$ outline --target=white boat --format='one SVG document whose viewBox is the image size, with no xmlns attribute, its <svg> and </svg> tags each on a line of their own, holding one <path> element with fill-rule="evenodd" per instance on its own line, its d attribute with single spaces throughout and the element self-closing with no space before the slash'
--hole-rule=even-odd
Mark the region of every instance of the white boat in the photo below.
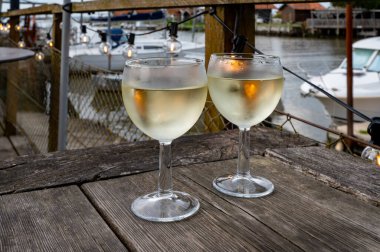
<svg viewBox="0 0 380 252">
<path fill-rule="evenodd" d="M 353 90 L 354 108 L 371 118 L 374 117 L 380 117 L 380 36 L 361 40 L 353 44 Z M 346 68 L 346 58 L 339 67 L 324 75 L 312 77 L 308 80 L 346 103 L 347 99 Z M 335 102 L 319 91 L 312 87 L 307 83 L 303 83 L 300 87 L 302 95 L 312 95 L 321 101 L 332 118 L 337 119 L 346 119 L 347 110 Z M 353 116 L 355 121 L 363 121 L 363 119 L 357 116 Z"/>
<path fill-rule="evenodd" d="M 125 43 L 111 50 L 111 56 L 106 55 L 99 53 L 99 46 L 98 42 L 93 44 L 86 45 L 82 44 L 74 45 L 70 46 L 69 56 L 75 60 L 82 62 L 85 65 L 115 71 L 123 71 L 126 59 L 122 56 L 123 49 L 128 46 L 128 43 Z M 144 57 L 165 56 L 166 54 L 164 49 L 165 39 L 138 37 L 135 42 L 135 46 L 137 50 L 137 57 Z M 191 42 L 185 41 L 181 41 L 182 45 L 182 54 L 186 54 L 188 51 L 201 48 L 204 48 L 204 44 L 199 44 Z M 110 58 L 110 64 L 108 63 Z"/>
</svg>

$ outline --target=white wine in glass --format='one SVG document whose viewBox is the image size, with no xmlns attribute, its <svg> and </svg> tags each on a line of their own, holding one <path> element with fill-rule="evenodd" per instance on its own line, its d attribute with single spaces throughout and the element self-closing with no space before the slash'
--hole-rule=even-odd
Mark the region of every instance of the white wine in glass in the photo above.
<svg viewBox="0 0 380 252">
<path fill-rule="evenodd" d="M 280 100 L 283 88 L 283 73 L 279 58 L 274 56 L 250 54 L 213 54 L 210 59 L 208 70 L 208 83 L 210 95 L 218 111 L 227 119 L 239 127 L 239 148 L 237 173 L 232 175 L 225 175 L 214 180 L 213 184 L 216 189 L 228 195 L 239 197 L 251 198 L 264 196 L 270 194 L 274 189 L 273 184 L 265 178 L 252 176 L 250 173 L 249 158 L 249 137 L 250 127 L 259 123 L 266 119 L 273 111 Z"/>
<path fill-rule="evenodd" d="M 194 59 L 168 58 L 150 58 L 127 61 L 124 71 L 122 87 L 123 101 L 130 118 L 139 129 L 149 136 L 159 141 L 160 147 L 158 190 L 138 198 L 132 203 L 131 209 L 135 215 L 146 220 L 164 222 L 177 221 L 188 217 L 196 213 L 199 208 L 199 200 L 186 193 L 172 190 L 171 151 L 171 142 L 189 130 L 196 122 L 201 114 L 204 107 L 207 95 L 207 77 L 202 61 Z"/>
</svg>

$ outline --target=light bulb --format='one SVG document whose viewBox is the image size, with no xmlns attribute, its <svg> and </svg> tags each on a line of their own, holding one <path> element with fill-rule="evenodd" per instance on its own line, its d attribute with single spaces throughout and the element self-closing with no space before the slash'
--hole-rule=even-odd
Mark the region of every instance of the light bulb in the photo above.
<svg viewBox="0 0 380 252">
<path fill-rule="evenodd" d="M 361 157 L 364 159 L 370 160 L 373 163 L 379 166 L 380 166 L 380 150 L 373 148 L 369 146 L 367 146 L 362 152 Z"/>
<path fill-rule="evenodd" d="M 128 59 L 136 57 L 137 53 L 137 50 L 135 46 L 130 44 L 125 48 L 124 47 L 123 53 L 123 57 L 126 59 Z"/>
<path fill-rule="evenodd" d="M 181 51 L 182 47 L 181 41 L 180 43 L 176 38 L 177 37 L 172 36 L 167 40 L 166 45 L 166 49 L 167 53 L 172 54 L 177 54 Z"/>
<path fill-rule="evenodd" d="M 87 44 L 89 44 L 90 40 L 90 38 L 86 33 L 82 33 L 80 36 L 80 43 Z"/>
<path fill-rule="evenodd" d="M 11 28 L 11 26 L 8 22 L 6 25 L 7 30 L 10 30 Z"/>
<path fill-rule="evenodd" d="M 99 50 L 101 54 L 105 54 L 106 55 L 110 54 L 111 46 L 108 42 L 102 42 L 101 44 L 100 42 Z"/>
<path fill-rule="evenodd" d="M 26 45 L 24 41 L 22 40 L 21 39 L 18 43 L 18 47 L 20 48 L 24 48 Z"/>
<path fill-rule="evenodd" d="M 46 45 L 51 48 L 55 45 L 54 44 L 52 40 L 51 39 L 47 39 L 46 41 Z"/>
<path fill-rule="evenodd" d="M 42 51 L 38 51 L 35 55 L 35 57 L 36 61 L 40 61 L 39 62 L 44 60 L 45 56 L 43 52 Z"/>
<path fill-rule="evenodd" d="M 3 31 L 3 25 L 4 24 L 0 23 L 0 31 Z"/>
<path fill-rule="evenodd" d="M 15 29 L 16 31 L 20 31 L 21 29 L 20 25 L 18 23 L 16 26 L 15 24 Z"/>
</svg>

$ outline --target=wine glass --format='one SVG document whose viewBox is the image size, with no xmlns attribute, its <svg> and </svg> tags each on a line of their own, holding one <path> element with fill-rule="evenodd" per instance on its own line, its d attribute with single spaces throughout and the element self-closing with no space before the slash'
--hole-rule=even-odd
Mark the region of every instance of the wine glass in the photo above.
<svg viewBox="0 0 380 252">
<path fill-rule="evenodd" d="M 171 142 L 189 130 L 196 122 L 201 114 L 204 107 L 207 95 L 207 77 L 203 61 L 196 59 L 174 58 L 148 58 L 127 61 L 124 69 L 122 87 L 123 102 L 130 118 L 139 129 L 152 138 L 158 140 L 160 145 L 159 156 L 159 167 L 158 190 L 140 197 L 133 201 L 131 208 L 133 213 L 142 219 L 160 222 L 167 222 L 180 220 L 195 214 L 199 208 L 199 200 L 184 192 L 172 191 Z"/>
<path fill-rule="evenodd" d="M 261 197 L 270 194 L 274 189 L 273 184 L 268 180 L 262 177 L 252 176 L 250 173 L 249 156 L 250 146 L 250 127 L 259 123 L 265 119 L 273 112 L 281 97 L 283 86 L 283 72 L 279 57 L 244 53 L 240 54 L 232 53 L 222 53 L 220 54 L 212 54 L 210 60 L 208 67 L 208 84 L 210 95 L 218 111 L 227 119 L 239 127 L 239 148 L 237 170 L 236 174 L 222 176 L 215 179 L 213 183 L 214 188 L 223 193 L 231 196 L 249 198 Z"/>
</svg>

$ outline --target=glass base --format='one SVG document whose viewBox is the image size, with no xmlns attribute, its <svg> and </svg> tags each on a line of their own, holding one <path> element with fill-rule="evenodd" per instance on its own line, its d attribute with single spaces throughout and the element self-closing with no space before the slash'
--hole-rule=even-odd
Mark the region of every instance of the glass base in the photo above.
<svg viewBox="0 0 380 252">
<path fill-rule="evenodd" d="M 195 214 L 199 209 L 200 205 L 198 200 L 192 196 L 186 193 L 177 191 L 174 191 L 170 194 L 163 194 L 159 195 L 155 192 L 142 196 L 136 199 L 132 204 L 131 209 L 134 214 L 139 217 L 146 220 L 158 222 L 169 222 L 178 221 L 189 217 Z"/>
<path fill-rule="evenodd" d="M 213 184 L 214 188 L 223 193 L 232 196 L 236 197 L 249 198 L 255 198 L 262 197 L 268 195 L 272 193 L 274 189 L 273 183 L 266 179 L 262 177 L 255 177 L 250 175 L 246 176 L 236 175 L 227 175 L 214 179 Z"/>
</svg>

